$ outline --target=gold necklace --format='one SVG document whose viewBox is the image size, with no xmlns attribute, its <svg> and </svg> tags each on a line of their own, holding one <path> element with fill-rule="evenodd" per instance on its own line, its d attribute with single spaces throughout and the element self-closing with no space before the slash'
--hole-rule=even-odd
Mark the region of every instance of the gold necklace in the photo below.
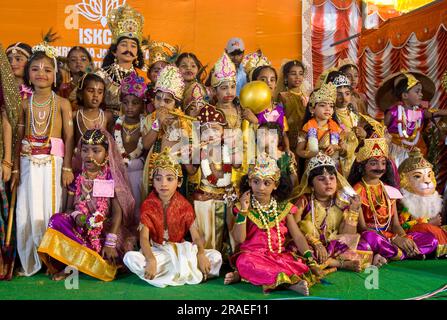
<svg viewBox="0 0 447 320">
<path fill-rule="evenodd" d="M 391 222 L 392 213 L 391 212 L 391 205 L 390 200 L 386 194 L 384 186 L 382 182 L 380 180 L 381 190 L 382 190 L 381 195 L 385 195 L 385 199 L 387 207 L 388 219 L 386 223 L 382 224 L 379 222 L 378 217 L 379 215 L 375 208 L 371 193 L 369 189 L 370 185 L 369 185 L 365 182 L 363 178 L 362 177 L 362 182 L 364 185 L 366 190 L 369 206 L 373 214 L 374 221 L 375 225 L 377 231 L 382 231 L 382 229 L 387 230 Z M 381 207 L 384 205 L 380 205 Z"/>
</svg>

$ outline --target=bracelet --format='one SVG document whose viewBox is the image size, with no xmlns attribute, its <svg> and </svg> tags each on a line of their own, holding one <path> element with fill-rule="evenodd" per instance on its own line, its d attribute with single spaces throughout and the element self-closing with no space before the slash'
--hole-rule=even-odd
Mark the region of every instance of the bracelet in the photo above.
<svg viewBox="0 0 447 320">
<path fill-rule="evenodd" d="M 246 216 L 243 215 L 239 213 L 238 214 L 236 218 L 236 222 L 234 223 L 238 224 L 241 224 L 246 223 Z"/>
<path fill-rule="evenodd" d="M 72 168 L 64 167 L 62 167 L 62 171 L 67 172 L 71 172 L 72 173 L 73 172 Z"/>
<path fill-rule="evenodd" d="M 8 161 L 4 159 L 2 160 L 2 164 L 11 169 L 13 168 L 13 163 Z"/>
<path fill-rule="evenodd" d="M 314 246 L 318 245 L 322 245 L 321 241 L 315 237 L 314 237 L 310 235 L 307 235 L 305 236 L 309 243 Z"/>
<path fill-rule="evenodd" d="M 112 233 L 108 233 L 106 236 L 105 244 L 104 244 L 106 247 L 115 248 L 117 243 L 118 236 L 117 235 Z"/>
<path fill-rule="evenodd" d="M 156 119 L 152 124 L 151 129 L 154 131 L 159 132 L 160 128 L 158 119 Z"/>
<path fill-rule="evenodd" d="M 308 250 L 304 252 L 303 257 L 307 259 L 307 260 L 311 260 L 309 259 L 313 258 L 311 250 Z"/>
<path fill-rule="evenodd" d="M 19 172 L 18 168 L 17 170 L 12 170 L 11 172 L 12 174 L 19 173 Z"/>
<path fill-rule="evenodd" d="M 353 226 L 357 226 L 358 223 L 359 213 L 355 211 L 351 210 L 350 210 L 344 213 L 344 219 L 347 224 Z"/>
<path fill-rule="evenodd" d="M 248 210 L 239 210 L 238 214 L 240 214 L 244 216 L 246 216 L 248 214 Z"/>
</svg>

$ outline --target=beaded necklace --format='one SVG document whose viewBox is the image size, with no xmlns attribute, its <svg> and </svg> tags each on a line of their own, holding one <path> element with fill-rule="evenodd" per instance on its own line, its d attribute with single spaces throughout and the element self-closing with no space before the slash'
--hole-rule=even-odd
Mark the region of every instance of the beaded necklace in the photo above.
<svg viewBox="0 0 447 320">
<path fill-rule="evenodd" d="M 251 202 L 253 209 L 257 212 L 260 217 L 262 221 L 268 237 L 268 245 L 270 252 L 275 253 L 272 246 L 270 229 L 268 225 L 267 217 L 274 215 L 277 232 L 278 240 L 278 253 L 281 253 L 281 245 L 282 247 L 281 238 L 281 234 L 277 210 L 277 204 L 276 200 L 272 197 L 268 205 L 262 206 L 256 198 L 252 197 Z"/>
<path fill-rule="evenodd" d="M 387 215 L 388 213 L 387 221 L 383 224 L 380 223 L 378 219 L 378 214 L 375 208 L 375 207 L 370 190 L 370 185 L 369 185 L 365 182 L 363 178 L 362 177 L 362 182 L 365 187 L 366 192 L 369 206 L 373 214 L 374 222 L 376 231 L 381 232 L 383 231 L 387 231 L 391 223 L 392 214 L 391 211 L 392 208 L 390 200 L 386 193 L 387 192 L 384 192 L 385 189 L 383 184 L 382 181 L 379 182 L 381 186 L 381 195 L 384 195 L 387 207 Z M 381 207 L 384 205 L 380 205 Z"/>
</svg>

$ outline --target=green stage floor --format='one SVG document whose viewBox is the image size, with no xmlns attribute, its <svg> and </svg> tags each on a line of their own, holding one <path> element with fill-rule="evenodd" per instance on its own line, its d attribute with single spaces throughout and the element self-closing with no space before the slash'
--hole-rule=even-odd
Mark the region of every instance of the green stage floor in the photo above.
<svg viewBox="0 0 447 320">
<path fill-rule="evenodd" d="M 275 299 L 327 299 L 344 300 L 349 299 L 360 300 L 372 300 L 377 299 L 392 300 L 413 298 L 436 290 L 447 284 L 447 260 L 412 261 L 392 262 L 379 270 L 378 289 L 365 289 L 365 282 L 372 284 L 368 277 L 372 274 L 339 271 L 326 277 L 325 281 L 312 287 L 310 297 L 302 297 L 289 290 L 274 291 L 269 294 L 264 294 L 261 288 L 253 286 L 247 283 L 240 283 L 224 287 L 223 277 L 211 280 L 206 283 L 198 285 L 188 285 L 177 287 L 168 287 L 163 289 L 152 287 L 132 274 L 121 275 L 115 280 L 111 282 L 103 282 L 85 275 L 80 276 L 78 289 L 66 290 L 64 281 L 58 282 L 51 281 L 43 272 L 31 277 L 16 277 L 11 281 L 0 282 L 0 300 L 20 300 L 24 299 L 39 300 L 103 300 L 107 299 L 122 300 L 216 300 Z M 434 296 L 433 300 L 447 299 L 447 291 Z"/>
</svg>

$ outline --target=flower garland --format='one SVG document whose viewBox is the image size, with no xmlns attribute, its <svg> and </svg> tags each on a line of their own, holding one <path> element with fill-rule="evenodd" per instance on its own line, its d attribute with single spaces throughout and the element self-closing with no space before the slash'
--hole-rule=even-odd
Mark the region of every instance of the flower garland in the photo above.
<svg viewBox="0 0 447 320">
<path fill-rule="evenodd" d="M 398 105 L 398 129 L 399 135 L 402 139 L 403 137 L 402 143 L 410 146 L 413 146 L 417 144 L 419 140 L 420 136 L 420 132 L 422 121 L 422 115 L 416 122 L 412 122 L 416 125 L 414 125 L 413 135 L 409 136 L 407 130 L 407 118 L 406 113 L 403 106 L 402 105 Z M 421 112 L 419 109 L 413 110 Z M 403 126 L 405 126 L 405 129 L 403 129 Z"/>
<path fill-rule="evenodd" d="M 223 149 L 222 161 L 223 163 L 222 169 L 225 175 L 221 178 L 217 178 L 212 172 L 208 158 L 206 153 L 207 147 L 202 150 L 202 154 L 201 167 L 204 178 L 206 178 L 208 182 L 218 187 L 228 187 L 231 183 L 232 170 L 231 159 L 229 150 L 228 146 L 224 145 L 222 149 Z"/>
<path fill-rule="evenodd" d="M 80 214 L 84 215 L 86 224 L 88 241 L 93 249 L 94 250 L 99 253 L 101 251 L 102 247 L 100 240 L 100 236 L 103 229 L 103 224 L 109 212 L 109 202 L 107 197 L 95 197 L 96 201 L 96 211 L 91 214 L 87 202 L 91 201 L 90 193 L 94 190 L 92 186 L 90 190 L 86 188 L 86 184 L 91 180 L 86 177 L 84 172 L 76 179 L 76 190 L 75 194 L 77 199 L 79 199 L 75 206 L 75 217 Z M 96 177 L 96 179 L 105 180 L 110 172 L 107 166 L 107 169 Z M 84 195 L 83 196 L 83 191 L 88 194 Z"/>
<path fill-rule="evenodd" d="M 123 141 L 122 136 L 123 125 L 125 116 L 120 116 L 116 121 L 114 129 L 114 135 L 117 147 L 123 159 L 125 164 L 128 165 L 131 160 L 138 158 L 143 154 L 144 147 L 143 146 L 143 140 L 142 133 L 138 141 L 137 148 L 129 154 L 125 150 Z M 144 116 L 140 114 L 140 132 L 143 133 L 144 129 Z"/>
<path fill-rule="evenodd" d="M 319 139 L 318 138 L 318 131 L 319 129 L 318 124 L 315 118 L 313 118 L 307 122 L 307 131 L 308 149 L 309 151 L 318 152 L 319 149 L 318 144 Z M 333 145 L 339 145 L 340 136 L 339 131 L 340 133 L 340 127 L 333 119 L 329 119 L 327 123 L 330 134 L 330 143 Z"/>
<path fill-rule="evenodd" d="M 282 247 L 281 238 L 281 230 L 280 230 L 278 214 L 277 209 L 277 203 L 275 199 L 271 197 L 269 204 L 265 206 L 261 205 L 258 200 L 252 197 L 251 202 L 253 209 L 257 212 L 260 217 L 262 221 L 268 237 L 268 245 L 270 252 L 275 253 L 272 246 L 271 235 L 270 228 L 269 228 L 266 216 L 268 217 L 273 214 L 275 219 L 275 223 L 277 231 L 278 241 L 278 253 L 281 253 L 281 245 Z"/>
</svg>

